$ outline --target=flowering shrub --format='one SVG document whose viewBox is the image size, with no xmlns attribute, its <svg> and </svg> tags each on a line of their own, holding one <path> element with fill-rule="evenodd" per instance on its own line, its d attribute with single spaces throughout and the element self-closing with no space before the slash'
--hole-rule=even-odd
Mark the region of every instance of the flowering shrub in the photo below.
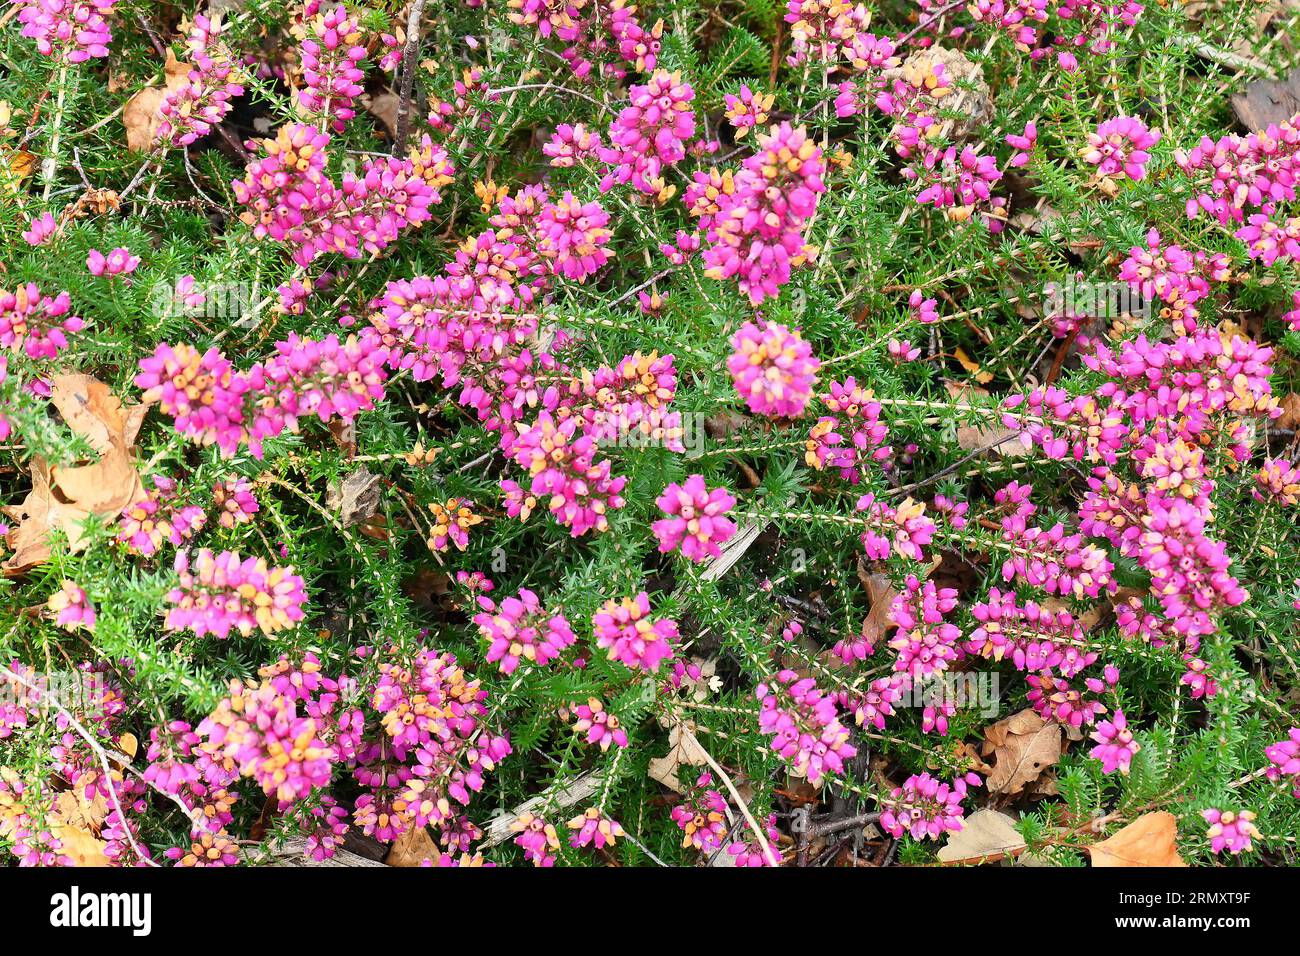
<svg viewBox="0 0 1300 956">
<path fill-rule="evenodd" d="M 1186 863 L 1237 866 L 1294 863 L 1300 787 L 1300 117 L 1260 112 L 1286 96 L 1234 95 L 1291 67 L 1300 20 L 1294 6 L 1038 0 L 964 2 L 469 0 L 415 7 L 255 0 L 214 10 L 106 0 L 17 0 L 0 25 L 0 244 L 0 858 L 25 866 L 245 866 L 374 858 L 409 866 L 857 865 L 1096 862 L 1120 827 L 1169 818 L 1168 843 Z M 1008 816 L 1022 845 L 984 847 L 990 813 Z"/>
</svg>

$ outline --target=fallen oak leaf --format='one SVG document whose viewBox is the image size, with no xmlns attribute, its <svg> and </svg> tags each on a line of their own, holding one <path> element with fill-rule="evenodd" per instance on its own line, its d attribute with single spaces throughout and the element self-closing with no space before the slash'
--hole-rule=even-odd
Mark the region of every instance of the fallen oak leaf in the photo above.
<svg viewBox="0 0 1300 956">
<path fill-rule="evenodd" d="M 988 777 L 986 784 L 990 793 L 1012 795 L 1019 793 L 1059 760 L 1061 755 L 1062 735 L 1060 724 L 1044 722 L 1032 709 L 1028 708 L 985 729 L 985 740 L 980 752 L 986 756 L 992 754 L 994 758 L 993 772 Z"/>
<path fill-rule="evenodd" d="M 890 629 L 894 626 L 890 614 L 894 600 L 898 593 L 893 587 L 888 577 L 882 574 L 870 572 L 863 556 L 857 555 L 857 576 L 866 591 L 870 608 L 860 627 L 860 637 L 873 647 L 878 646 Z"/>
<path fill-rule="evenodd" d="M 418 867 L 424 859 L 438 860 L 442 852 L 424 826 L 410 828 L 396 839 L 384 859 L 386 865 L 394 867 Z"/>
<path fill-rule="evenodd" d="M 692 733 L 688 733 L 681 723 L 676 723 L 669 729 L 669 739 L 670 749 L 664 757 L 654 758 L 649 761 L 648 776 L 679 794 L 684 791 L 677 773 L 681 766 L 699 766 L 707 763 L 707 757 L 699 743 Z"/>
<path fill-rule="evenodd" d="M 59 852 L 72 861 L 75 867 L 107 867 L 111 864 L 105 852 L 106 842 L 80 827 L 69 824 L 50 822 L 49 826 L 50 834 L 60 843 Z"/>
<path fill-rule="evenodd" d="M 77 373 L 52 375 L 50 401 L 71 428 L 85 439 L 98 454 L 108 454 L 117 442 L 129 447 L 134 444 L 149 404 L 125 405 L 105 384 L 88 375 Z"/>
<path fill-rule="evenodd" d="M 993 380 L 993 373 L 983 370 L 980 364 L 971 358 L 961 347 L 956 347 L 954 356 L 963 369 L 972 375 L 977 383 L 983 385 Z"/>
<path fill-rule="evenodd" d="M 1287 394 L 1279 403 L 1282 413 L 1275 423 L 1278 428 L 1295 430 L 1300 429 L 1300 394 L 1292 392 Z"/>
<path fill-rule="evenodd" d="M 51 557 L 50 532 L 57 530 L 67 535 L 69 551 L 76 553 L 86 547 L 85 522 L 92 514 L 112 521 L 125 508 L 147 497 L 131 452 L 147 406 L 124 406 L 103 384 L 86 375 L 60 374 L 52 376 L 50 402 L 60 411 L 70 428 L 101 454 L 98 461 L 74 466 L 52 466 L 39 455 L 31 458 L 32 489 L 21 504 L 0 509 L 17 523 L 5 538 L 13 553 L 1 566 L 6 576 L 17 576 Z"/>
<path fill-rule="evenodd" d="M 87 799 L 84 792 L 79 789 L 60 792 L 55 799 L 54 814 L 66 825 L 89 831 L 98 831 L 107 817 L 109 806 L 104 794 L 96 792 L 92 799 Z"/>
<path fill-rule="evenodd" d="M 1088 847 L 1094 867 L 1187 867 L 1177 850 L 1176 818 L 1169 812 L 1160 811 L 1145 814 L 1107 839 Z"/>
<path fill-rule="evenodd" d="M 382 492 L 380 476 L 369 472 L 365 465 L 361 465 L 341 480 L 331 482 L 327 490 L 325 506 L 339 514 L 341 524 L 346 527 L 367 522 L 377 510 Z"/>
<path fill-rule="evenodd" d="M 1026 842 L 1015 828 L 1015 820 L 1006 813 L 988 808 L 981 808 L 963 820 L 961 829 L 950 835 L 946 844 L 938 852 L 938 859 L 942 862 L 969 861 L 973 863 L 984 857 L 1006 854 L 1026 846 Z"/>
<path fill-rule="evenodd" d="M 168 48 L 164 68 L 164 82 L 162 86 L 148 86 L 135 93 L 123 107 L 122 120 L 125 130 L 128 150 L 139 152 L 148 151 L 152 146 L 162 119 L 159 109 L 168 94 L 187 85 L 191 65 L 177 60 L 172 50 Z"/>
</svg>

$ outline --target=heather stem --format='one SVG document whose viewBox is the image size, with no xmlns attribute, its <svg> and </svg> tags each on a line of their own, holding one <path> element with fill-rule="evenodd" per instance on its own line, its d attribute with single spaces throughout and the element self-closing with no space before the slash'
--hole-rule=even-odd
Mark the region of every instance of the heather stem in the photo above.
<svg viewBox="0 0 1300 956">
<path fill-rule="evenodd" d="M 61 58 L 56 84 L 57 90 L 55 109 L 52 125 L 50 152 L 43 162 L 42 175 L 45 181 L 42 199 L 48 200 L 52 191 L 58 164 L 61 141 L 61 134 L 65 111 L 68 63 L 66 58 Z"/>
</svg>

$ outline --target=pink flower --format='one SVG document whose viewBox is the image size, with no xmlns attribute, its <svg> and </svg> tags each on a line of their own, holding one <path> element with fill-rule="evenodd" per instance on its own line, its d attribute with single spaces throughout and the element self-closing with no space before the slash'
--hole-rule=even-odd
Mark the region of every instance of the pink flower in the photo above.
<svg viewBox="0 0 1300 956">
<path fill-rule="evenodd" d="M 1008 134 L 1005 138 L 1005 142 L 1016 150 L 1010 158 L 1008 164 L 1010 168 L 1020 168 L 1027 164 L 1037 141 L 1037 131 L 1036 124 L 1031 121 L 1025 125 L 1023 134 Z M 986 6 L 991 2 L 998 2 L 998 0 L 980 0 L 982 6 Z"/>
<path fill-rule="evenodd" d="M 57 223 L 50 212 L 46 212 L 37 216 L 33 216 L 30 220 L 28 229 L 22 233 L 24 239 L 30 246 L 41 246 L 46 244 L 57 228 Z"/>
<path fill-rule="evenodd" d="M 0 346 L 14 353 L 24 353 L 30 359 L 53 358 L 69 345 L 68 334 L 81 331 L 85 324 L 80 317 L 67 315 L 70 309 L 70 295 L 63 291 L 53 298 L 43 295 L 35 284 L 30 283 L 10 292 L 0 289 Z"/>
<path fill-rule="evenodd" d="M 1292 294 L 1292 308 L 1281 316 L 1281 320 L 1287 323 L 1292 331 L 1300 332 L 1300 289 Z"/>
<path fill-rule="evenodd" d="M 252 492 L 252 486 L 246 478 L 235 476 L 213 486 L 214 504 L 219 511 L 218 522 L 221 526 L 229 529 L 241 524 L 251 522 L 260 507 Z"/>
<path fill-rule="evenodd" d="M 617 717 L 607 711 L 600 700 L 593 697 L 587 703 L 574 705 L 572 709 L 577 719 L 573 726 L 574 732 L 585 736 L 586 743 L 599 745 L 602 752 L 607 751 L 611 744 L 615 744 L 620 748 L 628 747 L 628 736 Z"/>
<path fill-rule="evenodd" d="M 239 849 L 237 843 L 231 839 L 224 832 L 215 834 L 205 830 L 193 832 L 190 848 L 174 847 L 165 851 L 164 856 L 174 861 L 177 867 L 221 867 L 234 866 L 239 863 Z"/>
<path fill-rule="evenodd" d="M 865 513 L 862 520 L 866 526 L 861 538 L 867 557 L 873 560 L 887 560 L 892 552 L 919 562 L 924 560 L 923 547 L 933 539 L 936 523 L 926 515 L 926 504 L 907 498 L 896 507 L 877 500 L 874 494 L 867 494 L 858 499 L 855 510 Z"/>
<path fill-rule="evenodd" d="M 1294 795 L 1300 800 L 1300 728 L 1291 728 L 1288 738 L 1271 745 L 1265 749 L 1265 754 L 1271 764 L 1267 773 L 1268 779 L 1277 780 L 1290 776 Z"/>
<path fill-rule="evenodd" d="M 136 553 L 148 557 L 154 555 L 165 541 L 176 547 L 181 547 L 205 525 L 207 520 L 202 508 L 192 505 L 181 505 L 177 500 L 176 482 L 163 476 L 153 476 L 153 486 L 145 499 L 124 509 L 119 519 L 117 540 Z"/>
<path fill-rule="evenodd" d="M 1250 811 L 1226 811 L 1213 808 L 1202 811 L 1202 816 L 1209 825 L 1206 835 L 1210 841 L 1212 853 L 1220 853 L 1226 848 L 1233 856 L 1252 849 L 1252 837 L 1259 837 L 1260 833 L 1253 823 L 1256 815 Z"/>
<path fill-rule="evenodd" d="M 513 842 L 524 850 L 525 860 L 532 862 L 535 867 L 552 867 L 555 861 L 554 851 L 560 849 L 560 842 L 554 826 L 530 812 L 526 812 L 511 823 L 510 830 L 517 834 Z"/>
<path fill-rule="evenodd" d="M 214 348 L 202 353 L 187 345 L 172 346 L 161 342 L 151 357 L 140 360 L 134 383 L 144 391 L 144 401 L 158 401 L 163 412 L 173 417 L 177 432 L 189 435 L 204 444 L 215 443 L 226 455 L 232 455 L 247 434 L 244 419 L 245 394 L 252 387 L 247 377 L 236 372 L 232 364 Z"/>
<path fill-rule="evenodd" d="M 1186 499 L 1149 498 L 1149 513 L 1143 517 L 1144 531 L 1138 556 L 1138 562 L 1152 574 L 1152 592 L 1159 596 L 1166 615 L 1181 633 L 1194 636 L 1213 633 L 1216 627 L 1209 613 L 1219 608 L 1236 606 L 1245 602 L 1250 595 L 1229 572 L 1231 562 L 1224 544 L 1205 535 L 1208 514 Z"/>
<path fill-rule="evenodd" d="M 18 4 L 18 19 L 22 26 L 22 36 L 35 39 L 38 52 L 44 56 L 59 56 L 74 64 L 93 58 L 107 57 L 112 35 L 106 17 L 114 12 L 115 0 L 21 0 Z"/>
<path fill-rule="evenodd" d="M 726 117 L 736 131 L 737 140 L 743 138 L 752 128 L 766 124 L 774 99 L 773 94 L 755 94 L 747 85 L 742 84 L 737 94 L 724 94 L 724 100 Z"/>
<path fill-rule="evenodd" d="M 274 796 L 283 807 L 306 796 L 315 788 L 328 786 L 338 753 L 320 738 L 328 721 L 306 712 L 311 710 L 295 693 L 278 690 L 271 681 L 264 680 L 254 688 L 232 680 L 229 694 L 197 728 L 198 746 L 210 757 L 231 760 L 241 776 L 253 778 L 268 796 Z"/>
<path fill-rule="evenodd" d="M 945 616 L 957 607 L 957 590 L 949 588 L 938 589 L 931 581 L 920 582 L 915 575 L 909 575 L 906 582 L 906 590 L 895 597 L 890 610 L 890 619 L 898 629 L 888 645 L 899 654 L 894 666 L 895 671 L 909 674 L 915 681 L 943 671 L 961 656 L 959 628 L 945 620 Z"/>
<path fill-rule="evenodd" d="M 1126 719 L 1122 711 L 1117 709 L 1111 720 L 1100 721 L 1092 734 L 1092 739 L 1099 743 L 1090 752 L 1091 756 L 1101 761 L 1103 773 L 1108 774 L 1118 770 L 1123 774 L 1129 773 L 1132 758 L 1141 748 L 1127 727 Z"/>
<path fill-rule="evenodd" d="M 346 122 L 355 116 L 354 99 L 363 92 L 364 72 L 357 66 L 367 55 L 359 27 L 341 4 L 324 14 L 319 14 L 308 21 L 313 35 L 302 42 L 301 57 L 305 87 L 299 94 L 300 103 L 307 112 L 330 117 L 330 126 L 336 133 L 346 129 Z"/>
<path fill-rule="evenodd" d="M 596 272 L 610 259 L 609 253 L 603 248 L 610 238 L 609 215 L 595 200 L 582 205 L 567 190 L 560 200 L 543 206 L 537 221 L 538 236 L 537 251 L 555 273 L 580 282 Z"/>
<path fill-rule="evenodd" d="M 964 810 L 961 803 L 967 795 L 967 786 L 978 786 L 982 783 L 976 774 L 968 773 L 949 784 L 923 773 L 908 778 L 901 787 L 895 788 L 890 796 L 882 799 L 883 810 L 880 821 L 882 828 L 896 838 L 909 834 L 916 840 L 937 839 L 946 832 L 959 832 L 963 827 Z"/>
<path fill-rule="evenodd" d="M 443 147 L 434 145 L 427 135 L 403 157 L 371 157 L 363 162 L 358 174 L 346 173 L 338 185 L 326 173 L 328 135 L 302 123 L 282 126 L 274 139 L 261 140 L 262 155 L 248 164 L 244 178 L 231 184 L 237 200 L 246 208 L 240 217 L 253 228 L 254 237 L 285 243 L 297 265 L 306 266 L 322 253 L 337 252 L 353 260 L 380 251 L 396 240 L 404 229 L 421 225 L 430 218 L 429 206 L 442 202 L 440 188 L 450 182 L 454 170 Z"/>
<path fill-rule="evenodd" d="M 842 774 L 844 763 L 856 754 L 856 748 L 849 743 L 850 732 L 840 723 L 834 699 L 819 689 L 811 678 L 800 679 L 793 670 L 782 670 L 774 680 L 759 684 L 755 692 L 760 703 L 759 730 L 771 736 L 771 748 L 784 759 L 793 775 L 805 777 L 816 788 L 827 774 Z"/>
<path fill-rule="evenodd" d="M 702 475 L 695 474 L 688 477 L 683 485 L 671 482 L 656 500 L 657 506 L 669 517 L 655 521 L 651 527 L 659 543 L 659 552 L 667 553 L 679 548 L 683 556 L 699 564 L 709 557 L 716 558 L 721 556 L 721 546 L 736 533 L 736 525 L 724 516 L 736 503 L 736 499 L 723 488 L 708 490 Z"/>
<path fill-rule="evenodd" d="M 1095 132 L 1088 135 L 1087 146 L 1080 150 L 1085 162 L 1098 167 L 1100 175 L 1113 177 L 1124 175 L 1135 181 L 1142 180 L 1145 176 L 1150 149 L 1158 143 L 1161 137 L 1160 131 L 1151 131 L 1137 118 L 1122 116 L 1101 123 Z"/>
<path fill-rule="evenodd" d="M 97 249 L 91 249 L 87 259 L 87 267 L 91 274 L 96 276 L 129 274 L 135 271 L 141 261 L 139 257 L 133 256 L 127 248 L 119 247 L 114 249 L 106 256 Z"/>
<path fill-rule="evenodd" d="M 702 792 L 687 796 L 682 803 L 672 808 L 671 817 L 683 833 L 682 848 L 693 848 L 700 852 L 708 852 L 720 848 L 727 829 L 727 803 L 717 789 L 703 789 Z M 708 788 L 712 780 L 711 775 L 707 772 L 700 775 L 695 784 L 695 788 Z"/>
<path fill-rule="evenodd" d="M 530 475 L 529 494 L 547 502 L 550 512 L 577 537 L 590 531 L 605 532 L 609 529 L 608 513 L 625 505 L 621 493 L 627 478 L 610 476 L 611 462 L 595 458 L 596 444 L 591 434 L 585 430 L 579 433 L 579 422 L 571 417 L 558 423 L 548 411 L 542 411 L 533 425 L 517 425 L 518 436 L 503 435 L 502 444 L 508 455 Z M 508 495 L 522 490 L 511 482 L 502 484 Z"/>
<path fill-rule="evenodd" d="M 184 85 L 168 91 L 159 108 L 160 120 L 155 136 L 158 141 L 165 141 L 174 146 L 190 145 L 211 132 L 230 112 L 235 98 L 243 95 L 242 72 L 238 67 L 231 52 L 220 39 L 221 27 L 200 14 L 194 14 L 194 25 L 187 42 L 193 66 Z"/>
<path fill-rule="evenodd" d="M 68 631 L 74 631 L 80 628 L 90 631 L 94 630 L 96 619 L 96 611 L 87 598 L 85 591 L 71 580 L 64 580 L 60 590 L 51 595 L 47 602 L 47 608 L 55 617 L 56 625 Z"/>
<path fill-rule="evenodd" d="M 610 660 L 618 661 L 629 667 L 642 669 L 653 673 L 658 669 L 660 662 L 673 656 L 673 645 L 679 635 L 676 622 L 668 618 L 651 619 L 648 594 L 641 592 L 634 598 L 606 601 L 594 616 L 592 621 L 598 647 L 608 650 Z"/>
<path fill-rule="evenodd" d="M 477 599 L 484 611 L 474 616 L 473 621 L 478 627 L 481 636 L 489 642 L 486 660 L 490 663 L 500 662 L 501 673 L 510 674 L 525 660 L 542 667 L 559 655 L 563 649 L 577 641 L 568 622 L 561 614 L 550 615 L 542 609 L 538 596 L 526 588 L 520 590 L 518 596 L 505 598 L 499 606 L 484 595 Z"/>
<path fill-rule="evenodd" d="M 292 627 L 305 616 L 301 606 L 306 602 L 302 578 L 293 573 L 293 567 L 271 567 L 261 558 L 242 558 L 237 552 L 225 551 L 218 555 L 206 548 L 198 551 L 192 562 L 188 551 L 178 551 L 174 567 L 180 578 L 179 586 L 168 592 L 167 599 L 173 606 L 166 612 L 165 627 L 169 630 L 189 630 L 201 637 L 208 633 L 225 640 L 234 628 L 246 637 L 256 629 L 267 635 Z"/>
<path fill-rule="evenodd" d="M 745 827 L 745 835 L 749 838 L 742 840 L 738 840 L 728 845 L 727 853 L 735 858 L 736 867 L 754 868 L 772 865 L 772 860 L 762 847 L 746 822 Z M 776 827 L 776 816 L 773 812 L 763 824 L 764 835 L 775 859 L 779 862 L 780 856 L 778 845 L 780 834 Z"/>
<path fill-rule="evenodd" d="M 821 394 L 821 399 L 832 414 L 821 418 L 813 427 L 805 444 L 805 464 L 819 470 L 836 469 L 844 480 L 856 485 L 865 474 L 868 461 L 884 463 L 893 450 L 885 443 L 889 429 L 880 421 L 881 407 L 871 391 L 861 388 L 852 376 L 841 382 L 832 383 L 830 392 Z"/>
<path fill-rule="evenodd" d="M 745 162 L 740 173 L 735 176 L 733 190 L 717 195 L 717 213 L 710 218 L 708 236 L 711 244 L 705 251 L 706 275 L 719 280 L 738 276 L 740 288 L 755 306 L 774 295 L 790 280 L 791 267 L 801 262 L 806 254 L 802 228 L 815 210 L 819 194 L 824 192 L 825 163 L 820 149 L 802 127 L 795 129 L 785 122 L 759 141 L 759 150 Z"/>
<path fill-rule="evenodd" d="M 1015 592 L 1002 593 L 998 588 L 990 588 L 986 600 L 972 605 L 971 612 L 977 625 L 965 647 L 967 652 L 992 660 L 1010 660 L 1019 670 L 1054 671 L 1066 678 L 1072 677 L 1097 660 L 1097 653 L 1080 650 L 1084 637 L 1082 628 L 1068 610 L 1045 608 L 1030 600 L 1019 606 Z"/>
<path fill-rule="evenodd" d="M 909 340 L 890 339 L 887 344 L 887 350 L 889 355 L 899 362 L 910 362 L 920 357 L 921 349 L 913 346 Z"/>
<path fill-rule="evenodd" d="M 937 300 L 933 298 L 926 298 L 920 289 L 915 289 L 909 296 L 908 305 L 910 314 L 913 319 L 923 324 L 932 324 L 938 321 Z"/>
<path fill-rule="evenodd" d="M 811 395 L 820 363 L 812 354 L 811 345 L 785 326 L 774 322 L 763 321 L 761 325 L 747 322 L 733 336 L 732 343 L 734 351 L 727 363 L 735 388 L 752 412 L 772 417 L 799 417 Z"/>
<path fill-rule="evenodd" d="M 1251 492 L 1256 500 L 1262 502 L 1270 500 L 1281 506 L 1292 506 L 1300 502 L 1300 468 L 1284 460 L 1266 458 L 1255 477 L 1256 488 Z"/>
<path fill-rule="evenodd" d="M 558 126 L 554 135 L 542 148 L 543 153 L 550 158 L 550 165 L 559 168 L 570 168 L 580 159 L 595 158 L 598 150 L 603 144 L 599 133 L 589 130 L 581 123 L 571 125 L 566 123 Z"/>
<path fill-rule="evenodd" d="M 664 175 L 667 168 L 685 158 L 685 144 L 695 135 L 695 119 L 691 104 L 694 98 L 693 88 L 677 74 L 661 70 L 652 74 L 647 84 L 629 88 L 629 102 L 608 129 L 610 146 L 597 146 L 598 157 L 612 169 L 601 181 L 600 190 L 605 193 L 616 184 L 628 183 L 644 194 L 657 195 L 665 189 Z"/>
<path fill-rule="evenodd" d="M 433 517 L 433 521 L 427 543 L 433 552 L 445 552 L 453 543 L 458 550 L 464 550 L 469 544 L 468 529 L 481 523 L 483 518 L 473 512 L 473 502 L 457 498 L 451 498 L 444 502 L 431 502 L 428 507 Z"/>
<path fill-rule="evenodd" d="M 176 795 L 200 783 L 201 773 L 195 762 L 189 759 L 200 739 L 189 723 L 182 721 L 171 721 L 165 728 L 153 727 L 150 732 L 150 742 L 146 752 L 147 765 L 142 774 L 147 783 L 166 794 Z"/>
<path fill-rule="evenodd" d="M 598 807 L 590 807 L 581 814 L 568 821 L 567 825 L 569 829 L 576 831 L 570 838 L 571 847 L 578 848 L 593 846 L 597 849 L 615 845 L 616 839 L 626 835 L 618 821 L 608 818 Z"/>
</svg>

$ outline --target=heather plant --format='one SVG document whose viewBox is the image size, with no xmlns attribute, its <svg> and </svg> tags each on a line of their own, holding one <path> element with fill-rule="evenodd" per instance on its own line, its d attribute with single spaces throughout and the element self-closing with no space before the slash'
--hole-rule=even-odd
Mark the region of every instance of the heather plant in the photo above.
<svg viewBox="0 0 1300 956">
<path fill-rule="evenodd" d="M 1095 862 L 1131 826 L 1191 865 L 1295 865 L 1300 812 L 1300 116 L 1267 114 L 1268 85 L 1296 67 L 1300 10 L 1268 3 L 881 0 L 452 0 L 351 4 L 254 0 L 188 9 L 139 0 L 11 0 L 0 33 L 0 858 L 25 866 L 231 866 L 370 857 L 409 866 L 775 866 Z M 1018 837 L 982 846 L 974 815 L 1000 814 Z"/>
</svg>

